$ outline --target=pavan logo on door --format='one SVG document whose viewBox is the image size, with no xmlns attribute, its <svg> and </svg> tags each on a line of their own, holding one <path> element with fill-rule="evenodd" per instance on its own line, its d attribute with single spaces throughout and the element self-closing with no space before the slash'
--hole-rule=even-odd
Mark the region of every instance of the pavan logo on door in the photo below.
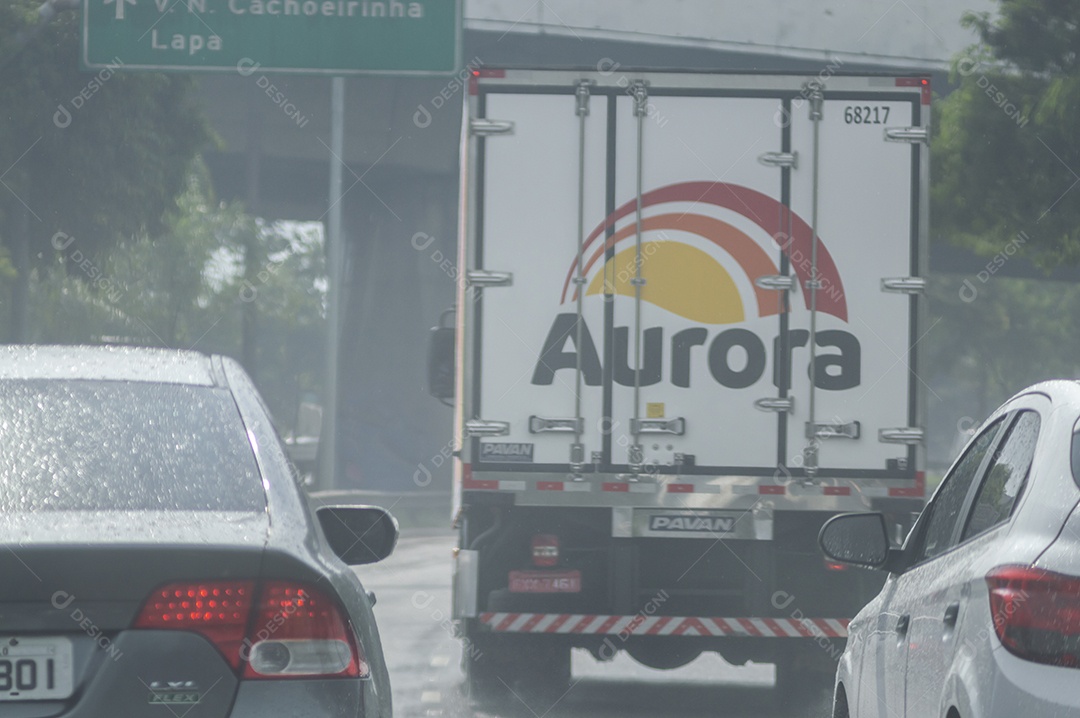
<svg viewBox="0 0 1080 718">
<path fill-rule="evenodd" d="M 731 533 L 735 526 L 736 519 L 731 517 L 688 516 L 683 515 L 652 515 L 649 521 L 649 531 L 682 531 L 720 533 Z"/>
<path fill-rule="evenodd" d="M 513 443 L 502 442 L 498 443 L 481 443 L 480 462 L 521 463 L 532 463 L 534 446 L 532 443 Z"/>
</svg>

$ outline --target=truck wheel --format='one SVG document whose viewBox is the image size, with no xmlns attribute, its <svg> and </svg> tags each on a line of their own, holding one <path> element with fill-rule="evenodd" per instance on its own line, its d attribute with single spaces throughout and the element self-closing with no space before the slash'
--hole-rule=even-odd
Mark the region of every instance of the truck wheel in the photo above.
<svg viewBox="0 0 1080 718">
<path fill-rule="evenodd" d="M 546 647 L 546 650 L 539 651 L 534 669 L 540 677 L 538 684 L 542 691 L 553 700 L 559 700 L 571 686 L 571 647 L 557 644 Z"/>
<path fill-rule="evenodd" d="M 774 699 L 778 707 L 789 709 L 799 709 L 799 715 L 805 714 L 808 706 L 816 706 L 823 701 L 824 708 L 821 712 L 828 712 L 832 689 L 832 676 L 823 670 L 815 670 L 807 666 L 805 661 L 801 662 L 792 658 L 782 658 L 776 662 L 776 680 L 774 690 Z"/>
<path fill-rule="evenodd" d="M 544 705 L 545 710 L 561 698 L 570 687 L 571 675 L 571 650 L 569 646 L 547 641 L 534 640 L 518 640 L 509 642 L 500 672 L 509 689 L 520 698 L 531 704 L 535 702 Z"/>
<path fill-rule="evenodd" d="M 496 642 L 486 635 L 467 635 L 467 650 L 462 653 L 462 669 L 465 676 L 466 695 L 475 703 L 484 704 L 498 699 L 506 694 L 506 677 L 502 676 L 506 666 L 500 665 Z"/>
<path fill-rule="evenodd" d="M 462 660 L 465 677 L 467 694 L 471 701 L 478 704 L 484 704 L 500 698 L 505 694 L 505 686 L 499 679 L 496 662 L 486 655 L 481 654 L 473 657 L 464 656 Z"/>
<path fill-rule="evenodd" d="M 505 636 L 476 636 L 471 641 L 472 651 L 462 657 L 468 695 L 474 702 L 483 703 L 505 699 L 514 695 L 527 702 L 552 702 L 561 698 L 570 685 L 571 671 L 571 647 L 555 643 L 538 641 L 533 637 Z"/>
</svg>

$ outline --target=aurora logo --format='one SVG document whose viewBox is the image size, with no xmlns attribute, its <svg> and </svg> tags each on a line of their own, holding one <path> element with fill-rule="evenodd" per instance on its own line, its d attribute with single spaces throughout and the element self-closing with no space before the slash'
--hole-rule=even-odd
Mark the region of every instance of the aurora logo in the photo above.
<svg viewBox="0 0 1080 718">
<path fill-rule="evenodd" d="M 738 389 L 755 385 L 766 371 L 770 350 L 759 334 L 742 327 L 731 327 L 711 335 L 709 326 L 737 325 L 753 317 L 777 316 L 786 310 L 785 298 L 776 291 L 755 285 L 759 277 L 781 274 L 769 251 L 746 232 L 719 218 L 686 210 L 687 205 L 719 208 L 732 218 L 732 213 L 764 230 L 786 258 L 808 309 L 811 303 L 811 285 L 817 283 L 816 310 L 847 323 L 848 309 L 842 281 L 824 240 L 819 236 L 816 270 L 811 262 L 813 234 L 808 224 L 793 211 L 761 192 L 730 183 L 688 182 L 662 187 L 642 195 L 642 208 L 657 212 L 642 217 L 642 248 L 637 250 L 636 200 L 625 203 L 595 228 L 585 240 L 583 255 L 584 296 L 635 296 L 638 269 L 645 281 L 641 289 L 642 301 L 701 326 L 680 329 L 664 340 L 665 326 L 642 327 L 640 386 L 659 384 L 666 365 L 674 387 L 691 387 L 691 358 L 695 347 L 702 347 L 710 375 L 721 386 Z M 579 352 L 584 384 L 597 387 L 602 381 L 602 366 L 594 335 L 585 320 L 578 347 L 578 314 L 567 310 L 554 317 L 531 378 L 534 385 L 551 385 L 558 369 L 577 367 Z M 815 386 L 829 390 L 847 390 L 861 383 L 861 347 L 857 338 L 845 330 L 824 328 L 816 332 Z M 794 352 L 807 349 L 810 332 L 796 327 L 787 331 L 787 357 L 782 357 L 780 336 L 772 340 L 773 384 L 790 386 Z M 631 327 L 613 326 L 612 381 L 623 386 L 634 386 Z M 575 256 L 563 283 L 560 305 L 576 302 L 578 289 L 573 282 L 578 270 Z M 746 278 L 738 282 L 716 257 L 724 255 Z M 698 239 L 694 245 L 681 238 L 689 235 Z M 789 375 L 782 378 L 779 367 L 786 367 Z"/>
</svg>

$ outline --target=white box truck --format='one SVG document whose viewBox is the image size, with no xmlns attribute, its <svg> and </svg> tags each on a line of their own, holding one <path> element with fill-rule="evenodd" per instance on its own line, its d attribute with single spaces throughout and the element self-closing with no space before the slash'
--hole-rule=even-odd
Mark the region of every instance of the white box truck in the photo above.
<svg viewBox="0 0 1080 718">
<path fill-rule="evenodd" d="M 465 668 L 474 691 L 518 685 L 566 685 L 572 648 L 583 648 L 602 661 L 623 650 L 648 667 L 672 668 L 714 650 L 731 663 L 775 663 L 780 691 L 830 683 L 849 620 L 880 587 L 881 576 L 825 562 L 815 543 L 822 522 L 841 511 L 885 510 L 901 538 L 924 498 L 924 385 L 918 375 L 927 248 L 929 81 L 925 76 L 844 76 L 831 67 L 814 76 L 629 71 L 603 62 L 592 71 L 482 70 L 474 73 L 463 121 L 459 287 L 452 320 L 432 337 L 432 390 L 455 405 L 454 513 L 461 540 L 455 552 L 453 611 L 467 641 Z"/>
</svg>

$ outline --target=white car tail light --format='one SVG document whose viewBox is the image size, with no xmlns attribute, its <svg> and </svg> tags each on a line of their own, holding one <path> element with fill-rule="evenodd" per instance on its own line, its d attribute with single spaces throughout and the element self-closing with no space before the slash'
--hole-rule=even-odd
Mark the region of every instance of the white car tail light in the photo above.
<svg viewBox="0 0 1080 718">
<path fill-rule="evenodd" d="M 1080 668 L 1080 577 L 1069 576 L 1026 566 L 1003 566 L 994 569 L 986 576 L 992 619 L 996 633 L 1003 646 L 1014 655 L 1035 662 L 1066 667 Z"/>
</svg>

